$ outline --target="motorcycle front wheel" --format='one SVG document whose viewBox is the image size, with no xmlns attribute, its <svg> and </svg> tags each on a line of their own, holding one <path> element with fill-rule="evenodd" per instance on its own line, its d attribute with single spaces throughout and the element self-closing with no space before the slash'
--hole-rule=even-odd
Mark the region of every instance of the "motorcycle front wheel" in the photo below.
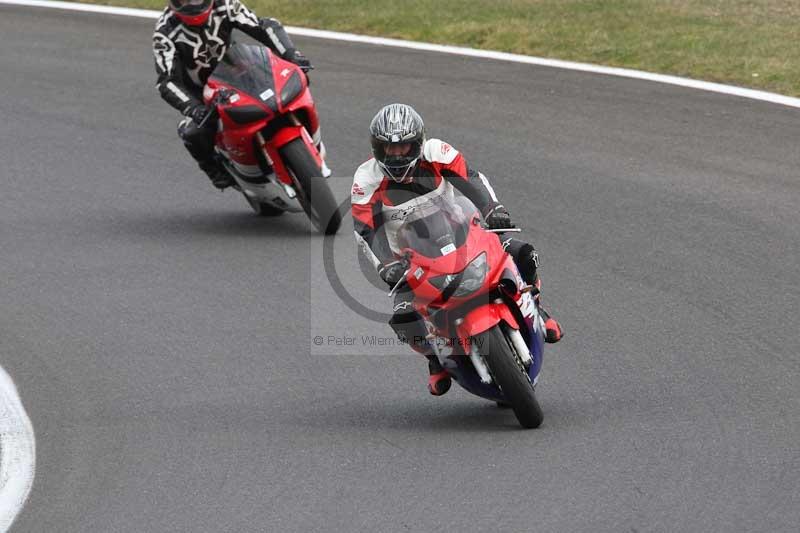
<svg viewBox="0 0 800 533">
<path fill-rule="evenodd" d="M 281 155 L 294 177 L 299 201 L 314 226 L 321 232 L 327 235 L 335 234 L 338 230 L 341 223 L 341 216 L 335 199 L 316 161 L 301 138 L 297 138 L 283 146 L 280 150 Z"/>
<path fill-rule="evenodd" d="M 526 428 L 536 428 L 540 426 L 543 420 L 543 413 L 535 394 L 534 389 L 523 363 L 519 358 L 499 325 L 481 334 L 476 336 L 479 350 L 487 365 L 493 378 L 502 391 L 506 400 L 513 410 L 516 417 L 521 425 Z"/>
</svg>

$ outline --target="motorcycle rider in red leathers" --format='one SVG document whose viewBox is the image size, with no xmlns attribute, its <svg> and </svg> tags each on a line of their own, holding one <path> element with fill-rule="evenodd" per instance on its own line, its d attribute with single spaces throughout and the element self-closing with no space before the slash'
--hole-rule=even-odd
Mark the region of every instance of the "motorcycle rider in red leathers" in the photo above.
<svg viewBox="0 0 800 533">
<path fill-rule="evenodd" d="M 356 238 L 382 279 L 390 286 L 397 285 L 408 266 L 399 258 L 394 232 L 398 229 L 391 216 L 427 199 L 452 193 L 454 187 L 476 205 L 490 229 L 509 229 L 514 227 L 508 212 L 499 202 L 486 177 L 469 166 L 464 158 L 455 148 L 438 139 L 426 139 L 424 123 L 413 107 L 402 104 L 391 104 L 381 109 L 371 122 L 370 129 L 373 158 L 361 165 L 355 173 L 351 199 Z M 406 286 L 396 294 L 390 324 L 399 338 L 428 359 L 430 376 L 428 386 L 430 393 L 437 396 L 447 393 L 452 380 L 442 367 L 425 339 L 427 332 L 421 316 L 412 308 L 413 292 Z M 501 243 L 513 259 L 526 283 L 541 288 L 537 273 L 538 255 L 532 245 L 515 239 L 506 239 Z M 546 342 L 557 343 L 563 334 L 559 323 L 542 309 L 546 330 Z"/>
<path fill-rule="evenodd" d="M 284 59 L 293 62 L 306 71 L 312 68 L 305 56 L 297 50 L 281 24 L 276 19 L 260 19 L 238 0 L 171 0 L 156 24 L 153 40 L 153 49 L 158 80 L 156 85 L 163 99 L 187 117 L 179 123 L 178 132 L 188 151 L 217 188 L 222 189 L 233 184 L 231 177 L 218 163 L 214 155 L 214 143 L 217 123 L 203 124 L 209 110 L 203 103 L 203 90 L 209 77 L 230 46 L 232 30 L 238 29 L 263 44 Z M 318 132 L 310 132 L 324 158 L 324 149 Z"/>
</svg>

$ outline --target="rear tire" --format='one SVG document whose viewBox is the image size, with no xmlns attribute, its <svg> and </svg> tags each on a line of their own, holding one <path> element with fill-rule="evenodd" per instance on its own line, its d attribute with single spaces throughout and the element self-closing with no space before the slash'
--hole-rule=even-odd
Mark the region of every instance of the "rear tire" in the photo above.
<svg viewBox="0 0 800 533">
<path fill-rule="evenodd" d="M 311 221 L 318 230 L 327 235 L 335 234 L 338 230 L 342 220 L 337 203 L 319 166 L 302 139 L 298 138 L 288 143 L 280 149 L 281 155 L 294 176 L 299 201 Z"/>
<path fill-rule="evenodd" d="M 499 325 L 477 336 L 480 351 L 496 383 L 502 390 L 504 395 L 514 412 L 520 424 L 526 428 L 536 428 L 540 426 L 543 420 L 543 412 L 536 398 L 532 384 L 523 365 L 510 345 Z"/>
</svg>

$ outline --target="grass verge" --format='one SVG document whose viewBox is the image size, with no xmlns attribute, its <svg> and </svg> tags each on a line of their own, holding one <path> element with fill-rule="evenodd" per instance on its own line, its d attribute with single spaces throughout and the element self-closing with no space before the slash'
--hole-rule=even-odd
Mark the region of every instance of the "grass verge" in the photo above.
<svg viewBox="0 0 800 533">
<path fill-rule="evenodd" d="M 272 16 L 289 25 L 473 47 L 664 73 L 772 91 L 800 97 L 800 2 L 794 0 L 408 0 L 243 0 L 262 16 Z M 97 0 L 100 4 L 160 9 L 165 5 L 164 0 Z"/>
</svg>

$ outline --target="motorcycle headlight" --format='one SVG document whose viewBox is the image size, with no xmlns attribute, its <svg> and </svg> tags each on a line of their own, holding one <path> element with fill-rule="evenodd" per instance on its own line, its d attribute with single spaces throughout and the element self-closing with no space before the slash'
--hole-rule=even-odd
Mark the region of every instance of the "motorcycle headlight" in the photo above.
<svg viewBox="0 0 800 533">
<path fill-rule="evenodd" d="M 285 106 L 292 102 L 302 91 L 303 87 L 300 75 L 297 71 L 295 71 L 284 86 L 281 91 L 280 97 L 281 105 Z"/>
<path fill-rule="evenodd" d="M 467 266 L 461 274 L 461 280 L 458 286 L 452 294 L 456 297 L 465 297 L 477 291 L 483 286 L 488 269 L 487 257 L 484 252 Z M 455 281 L 459 274 L 449 274 L 447 275 L 435 277 L 428 280 L 435 288 L 443 291 Z"/>
</svg>

